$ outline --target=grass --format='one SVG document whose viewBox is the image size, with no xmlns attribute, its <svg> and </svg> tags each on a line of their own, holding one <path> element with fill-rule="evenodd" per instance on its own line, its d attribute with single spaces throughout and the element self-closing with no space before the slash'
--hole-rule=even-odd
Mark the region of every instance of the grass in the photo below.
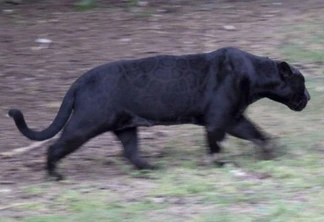
<svg viewBox="0 0 324 222">
<path fill-rule="evenodd" d="M 76 9 L 81 11 L 90 10 L 96 7 L 96 5 L 95 0 L 79 0 L 79 1 L 74 4 L 74 5 Z"/>
<path fill-rule="evenodd" d="M 324 28 L 323 23 L 320 18 L 317 23 L 313 20 L 304 22 L 291 28 L 284 34 L 285 38 L 284 43 L 280 49 L 283 55 L 287 57 L 290 60 L 296 62 L 310 62 L 314 63 L 319 62 L 324 62 L 324 51 L 323 53 L 324 45 Z"/>
</svg>

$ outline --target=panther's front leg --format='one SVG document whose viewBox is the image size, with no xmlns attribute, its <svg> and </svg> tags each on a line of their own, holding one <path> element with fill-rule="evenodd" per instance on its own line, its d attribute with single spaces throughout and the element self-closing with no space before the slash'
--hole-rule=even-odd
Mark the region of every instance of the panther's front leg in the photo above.
<svg viewBox="0 0 324 222">
<path fill-rule="evenodd" d="M 217 130 L 213 128 L 206 127 L 206 138 L 208 147 L 206 160 L 208 164 L 214 163 L 215 164 L 219 166 L 225 165 L 224 164 L 225 162 L 220 159 L 222 159 L 221 154 L 221 146 L 217 143 L 219 142 L 223 139 L 225 135 L 225 131 L 223 130 Z"/>
<path fill-rule="evenodd" d="M 218 144 L 224 139 L 226 132 L 227 127 L 232 121 L 232 111 L 234 106 L 232 101 L 223 100 L 223 96 L 220 96 L 215 98 L 210 102 L 209 109 L 205 114 L 204 123 L 206 134 L 206 139 L 208 147 L 207 152 L 207 164 L 211 164 L 211 163 L 215 164 L 219 166 L 223 166 L 226 162 L 224 161 L 224 157 L 221 153 L 221 146 Z"/>
<path fill-rule="evenodd" d="M 277 147 L 277 145 L 272 138 L 265 134 L 255 125 L 250 121 L 243 115 L 242 115 L 234 121 L 227 130 L 227 132 L 231 135 L 242 139 L 251 141 L 261 148 L 261 158 L 265 160 L 268 160 L 273 158 L 274 157 L 273 152 Z"/>
</svg>

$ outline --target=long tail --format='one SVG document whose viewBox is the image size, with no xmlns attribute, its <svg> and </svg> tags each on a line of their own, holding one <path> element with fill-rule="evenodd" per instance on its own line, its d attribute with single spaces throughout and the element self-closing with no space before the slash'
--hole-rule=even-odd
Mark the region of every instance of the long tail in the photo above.
<svg viewBox="0 0 324 222">
<path fill-rule="evenodd" d="M 25 121 L 25 119 L 21 111 L 16 109 L 10 109 L 8 113 L 10 117 L 12 117 L 13 118 L 18 129 L 23 135 L 31 140 L 42 141 L 50 138 L 56 135 L 64 126 L 68 120 L 72 112 L 74 104 L 75 96 L 75 91 L 74 87 L 71 87 L 68 91 L 64 98 L 57 115 L 52 123 L 45 129 L 41 131 L 37 131 L 30 129 L 27 125 Z"/>
</svg>

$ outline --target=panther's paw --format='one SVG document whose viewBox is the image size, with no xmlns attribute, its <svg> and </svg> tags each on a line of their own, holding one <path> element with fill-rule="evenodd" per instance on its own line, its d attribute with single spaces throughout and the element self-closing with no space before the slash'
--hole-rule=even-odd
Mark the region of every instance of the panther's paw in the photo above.
<svg viewBox="0 0 324 222">
<path fill-rule="evenodd" d="M 265 160 L 272 160 L 278 158 L 283 152 L 283 150 L 285 146 L 281 144 L 277 138 L 271 138 L 273 139 L 269 139 L 267 142 L 262 145 L 261 146 L 260 159 Z"/>
<path fill-rule="evenodd" d="M 48 173 L 46 177 L 46 180 L 49 181 L 61 181 L 65 179 L 65 178 L 62 174 L 55 172 L 50 172 L 52 173 Z"/>
<path fill-rule="evenodd" d="M 143 161 L 139 162 L 141 163 L 136 163 L 138 164 L 134 166 L 139 170 L 156 170 L 160 169 L 160 167 L 156 165 L 153 165 Z"/>
</svg>

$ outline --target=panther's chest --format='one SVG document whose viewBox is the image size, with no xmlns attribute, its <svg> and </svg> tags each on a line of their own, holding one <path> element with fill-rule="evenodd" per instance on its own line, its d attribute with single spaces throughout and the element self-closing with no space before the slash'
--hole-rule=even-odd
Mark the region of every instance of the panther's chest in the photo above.
<svg viewBox="0 0 324 222">
<path fill-rule="evenodd" d="M 243 107 L 242 107 L 238 109 L 234 115 L 234 118 L 239 118 L 245 111 L 247 107 L 247 106 Z"/>
</svg>

